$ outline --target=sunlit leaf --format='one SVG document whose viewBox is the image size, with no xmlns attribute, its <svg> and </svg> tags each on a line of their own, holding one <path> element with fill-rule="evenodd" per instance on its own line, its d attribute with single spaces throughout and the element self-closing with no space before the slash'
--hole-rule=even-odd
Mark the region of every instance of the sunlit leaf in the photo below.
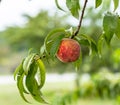
<svg viewBox="0 0 120 105">
<path fill-rule="evenodd" d="M 119 0 L 113 0 L 114 4 L 114 11 L 118 8 L 119 4 Z"/>
<path fill-rule="evenodd" d="M 45 46 L 43 45 L 40 49 L 40 56 L 42 57 L 45 51 Z"/>
<path fill-rule="evenodd" d="M 118 24 L 118 15 L 111 14 L 110 12 L 107 12 L 107 15 L 106 13 L 103 20 L 103 24 L 104 36 L 107 43 L 109 45 L 112 38 L 114 34 Z"/>
<path fill-rule="evenodd" d="M 28 52 L 28 56 L 29 55 L 32 53 L 33 49 L 34 48 L 30 48 Z"/>
<path fill-rule="evenodd" d="M 72 36 L 74 32 L 73 27 L 69 27 L 71 28 L 65 30 L 67 35 L 67 37 L 71 37 L 71 34 Z"/>
<path fill-rule="evenodd" d="M 36 61 L 39 69 L 39 77 L 40 83 L 39 88 L 40 90 L 43 86 L 45 82 L 46 74 L 45 68 L 44 64 L 41 59 L 39 59 Z"/>
<path fill-rule="evenodd" d="M 120 60 L 120 48 L 119 48 L 115 50 L 112 55 L 114 62 L 119 64 Z"/>
<path fill-rule="evenodd" d="M 102 0 L 95 0 L 95 8 L 99 7 L 102 3 Z"/>
<path fill-rule="evenodd" d="M 80 7 L 79 0 L 66 0 L 66 4 L 70 12 L 71 12 L 74 17 L 78 18 L 79 17 L 79 13 Z"/>
<path fill-rule="evenodd" d="M 32 54 L 28 55 L 25 59 L 23 63 L 23 68 L 26 75 L 27 75 L 30 68 L 31 63 L 32 65 L 33 59 L 35 55 L 33 52 Z"/>
</svg>

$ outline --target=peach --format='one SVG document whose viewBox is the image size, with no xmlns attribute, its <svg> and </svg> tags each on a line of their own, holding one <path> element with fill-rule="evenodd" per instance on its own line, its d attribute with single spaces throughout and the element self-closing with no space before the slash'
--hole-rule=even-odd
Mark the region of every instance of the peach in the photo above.
<svg viewBox="0 0 120 105">
<path fill-rule="evenodd" d="M 57 53 L 57 57 L 60 61 L 65 63 L 69 62 L 73 62 L 77 60 L 79 58 L 80 54 L 80 46 L 78 42 L 76 40 L 68 38 L 64 38 L 61 42 Z"/>
</svg>

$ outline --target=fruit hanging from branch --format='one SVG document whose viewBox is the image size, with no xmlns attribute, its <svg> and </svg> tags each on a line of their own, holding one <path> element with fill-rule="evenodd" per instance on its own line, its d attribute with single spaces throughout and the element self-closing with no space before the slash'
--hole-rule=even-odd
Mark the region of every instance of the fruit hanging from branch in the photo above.
<svg viewBox="0 0 120 105">
<path fill-rule="evenodd" d="M 99 37 L 98 42 L 97 42 L 88 35 L 80 33 L 80 29 L 82 24 L 82 19 L 83 21 L 84 14 L 88 0 L 84 0 L 83 8 L 82 10 L 80 8 L 80 0 L 66 0 L 66 5 L 72 16 L 73 16 L 78 19 L 79 17 L 79 22 L 77 28 L 76 26 L 76 30 L 71 30 L 62 28 L 56 29 L 51 30 L 51 31 L 46 37 L 43 45 L 40 49 L 40 53 L 39 54 L 33 53 L 29 53 L 28 55 L 21 63 L 16 69 L 14 73 L 14 77 L 16 78 L 17 84 L 18 89 L 22 98 L 27 102 L 30 102 L 25 98 L 24 94 L 29 94 L 37 101 L 41 103 L 48 103 L 44 98 L 42 92 L 41 93 L 41 88 L 44 86 L 46 74 L 45 67 L 43 62 L 43 58 L 56 59 L 56 57 L 61 61 L 65 63 L 72 62 L 73 62 L 74 65 L 76 70 L 79 70 L 81 62 L 82 56 L 82 54 L 81 49 L 82 51 L 81 45 L 83 45 L 87 46 L 90 50 L 90 54 L 94 53 L 94 52 L 98 55 L 102 54 L 101 53 L 102 46 L 104 41 L 105 42 L 109 45 L 110 45 L 110 42 L 113 37 L 113 35 L 116 35 L 119 39 L 120 37 L 120 18 L 118 14 L 111 13 L 107 12 L 104 17 L 103 20 L 103 34 Z M 101 5 L 103 1 L 101 0 L 95 0 L 95 8 L 97 8 Z M 118 8 L 119 0 L 114 0 L 114 11 Z M 55 0 L 56 5 L 60 10 L 64 10 L 59 5 L 58 0 Z M 36 74 L 39 73 L 39 76 L 37 80 L 36 78 Z M 79 15 L 80 9 L 81 11 L 81 15 L 80 17 Z M 36 81 L 39 80 L 41 81 Z"/>
<path fill-rule="evenodd" d="M 74 61 L 78 60 L 78 59 L 80 55 L 80 47 L 79 43 L 75 40 L 69 38 L 66 38 L 62 39 L 62 40 L 59 47 L 57 54 L 57 58 L 61 61 L 66 63 L 70 62 L 74 62 Z"/>
</svg>

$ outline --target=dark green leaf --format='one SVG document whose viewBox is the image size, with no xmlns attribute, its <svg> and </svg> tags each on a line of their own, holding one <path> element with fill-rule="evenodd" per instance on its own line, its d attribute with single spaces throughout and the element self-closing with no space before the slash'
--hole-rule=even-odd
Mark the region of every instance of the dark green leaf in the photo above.
<svg viewBox="0 0 120 105">
<path fill-rule="evenodd" d="M 35 76 L 37 72 L 38 67 L 34 61 L 31 65 L 30 70 L 28 73 L 28 75 L 26 77 L 26 86 L 33 98 L 37 101 L 41 103 L 47 103 L 47 102 L 44 98 L 40 90 L 39 91 L 39 86 L 36 79 L 35 80 Z"/>
<path fill-rule="evenodd" d="M 80 7 L 79 0 L 66 0 L 66 4 L 70 12 L 71 12 L 74 17 L 78 18 L 79 17 L 79 13 Z"/>
<path fill-rule="evenodd" d="M 89 46 L 89 41 L 86 39 L 81 38 L 76 36 L 75 39 L 82 45 Z"/>
<path fill-rule="evenodd" d="M 57 8 L 63 11 L 64 11 L 59 5 L 58 0 L 55 0 L 55 5 L 56 3 Z"/>
<path fill-rule="evenodd" d="M 98 49 L 96 44 L 93 40 L 91 43 L 92 53 L 95 52 L 95 53 L 98 52 Z"/>
<path fill-rule="evenodd" d="M 40 90 L 43 86 L 45 82 L 46 74 L 45 68 L 44 64 L 41 59 L 39 59 L 36 61 L 39 69 L 39 77 L 40 83 L 39 88 Z"/>
<path fill-rule="evenodd" d="M 61 41 L 65 36 L 66 35 L 62 34 L 57 37 L 53 39 L 53 43 L 50 50 L 50 55 L 53 59 L 55 57 L 56 53 L 57 52 Z"/>
<path fill-rule="evenodd" d="M 113 0 L 114 4 L 114 11 L 118 8 L 119 4 L 119 0 Z"/>
<path fill-rule="evenodd" d="M 115 32 L 116 36 L 120 39 L 120 17 L 118 20 L 118 24 Z"/>
<path fill-rule="evenodd" d="M 99 7 L 102 3 L 102 0 L 95 0 L 95 8 Z"/>
<path fill-rule="evenodd" d="M 80 35 L 76 37 L 75 37 L 78 41 L 79 43 L 88 47 L 89 49 L 89 54 L 96 53 L 98 53 L 98 49 L 96 43 L 92 38 L 87 35 L 84 35 L 82 34 Z"/>
<path fill-rule="evenodd" d="M 32 64 L 35 54 L 34 53 L 29 55 L 25 58 L 25 59 L 23 63 L 23 68 L 26 75 L 27 75 L 30 68 L 31 63 Z"/>
<path fill-rule="evenodd" d="M 103 21 L 103 22 L 104 36 L 107 43 L 109 45 L 112 38 L 114 34 L 118 24 L 118 15 L 115 15 L 108 12 L 109 13 L 105 14 Z"/>
<path fill-rule="evenodd" d="M 56 35 L 60 35 L 64 33 L 65 34 L 65 29 L 63 28 L 56 29 L 51 31 L 46 37 L 44 43 L 46 53 L 49 55 L 51 46 L 48 45 L 52 45 L 52 43 L 51 42 L 54 42 L 52 40 L 54 37 L 56 37 Z M 53 37 L 51 38 L 51 37 Z M 49 47 L 48 46 L 49 46 Z"/>
</svg>

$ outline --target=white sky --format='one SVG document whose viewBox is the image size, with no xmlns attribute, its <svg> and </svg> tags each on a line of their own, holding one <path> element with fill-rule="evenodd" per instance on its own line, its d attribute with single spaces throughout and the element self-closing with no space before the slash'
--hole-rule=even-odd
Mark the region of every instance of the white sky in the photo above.
<svg viewBox="0 0 120 105">
<path fill-rule="evenodd" d="M 47 9 L 47 10 L 51 9 L 51 11 L 55 8 L 56 8 L 54 1 L 55 0 L 30 0 L 32 1 L 28 0 L 2 0 L 1 4 L 0 5 L 0 30 L 4 29 L 4 27 L 11 25 L 19 25 L 24 23 L 24 17 L 23 19 L 22 14 L 27 13 L 25 14 L 34 15 L 38 13 L 40 9 Z"/>
<path fill-rule="evenodd" d="M 55 4 L 55 0 L 2 0 L 2 2 L 0 4 L 0 30 L 4 29 L 7 26 L 15 25 L 19 25 L 24 24 L 25 21 L 23 17 L 22 18 L 22 14 L 26 13 L 27 14 L 34 16 L 35 15 L 42 9 L 50 10 L 50 12 L 54 11 L 56 7 Z M 64 6 L 66 6 L 62 3 L 64 3 L 65 0 L 59 0 L 60 4 L 62 4 Z M 91 1 L 91 0 L 89 1 L 89 5 L 90 3 L 92 4 L 94 0 Z M 72 22 L 73 20 L 76 24 L 77 21 L 73 19 Z M 120 7 L 118 10 L 119 14 L 120 12 Z"/>
</svg>

